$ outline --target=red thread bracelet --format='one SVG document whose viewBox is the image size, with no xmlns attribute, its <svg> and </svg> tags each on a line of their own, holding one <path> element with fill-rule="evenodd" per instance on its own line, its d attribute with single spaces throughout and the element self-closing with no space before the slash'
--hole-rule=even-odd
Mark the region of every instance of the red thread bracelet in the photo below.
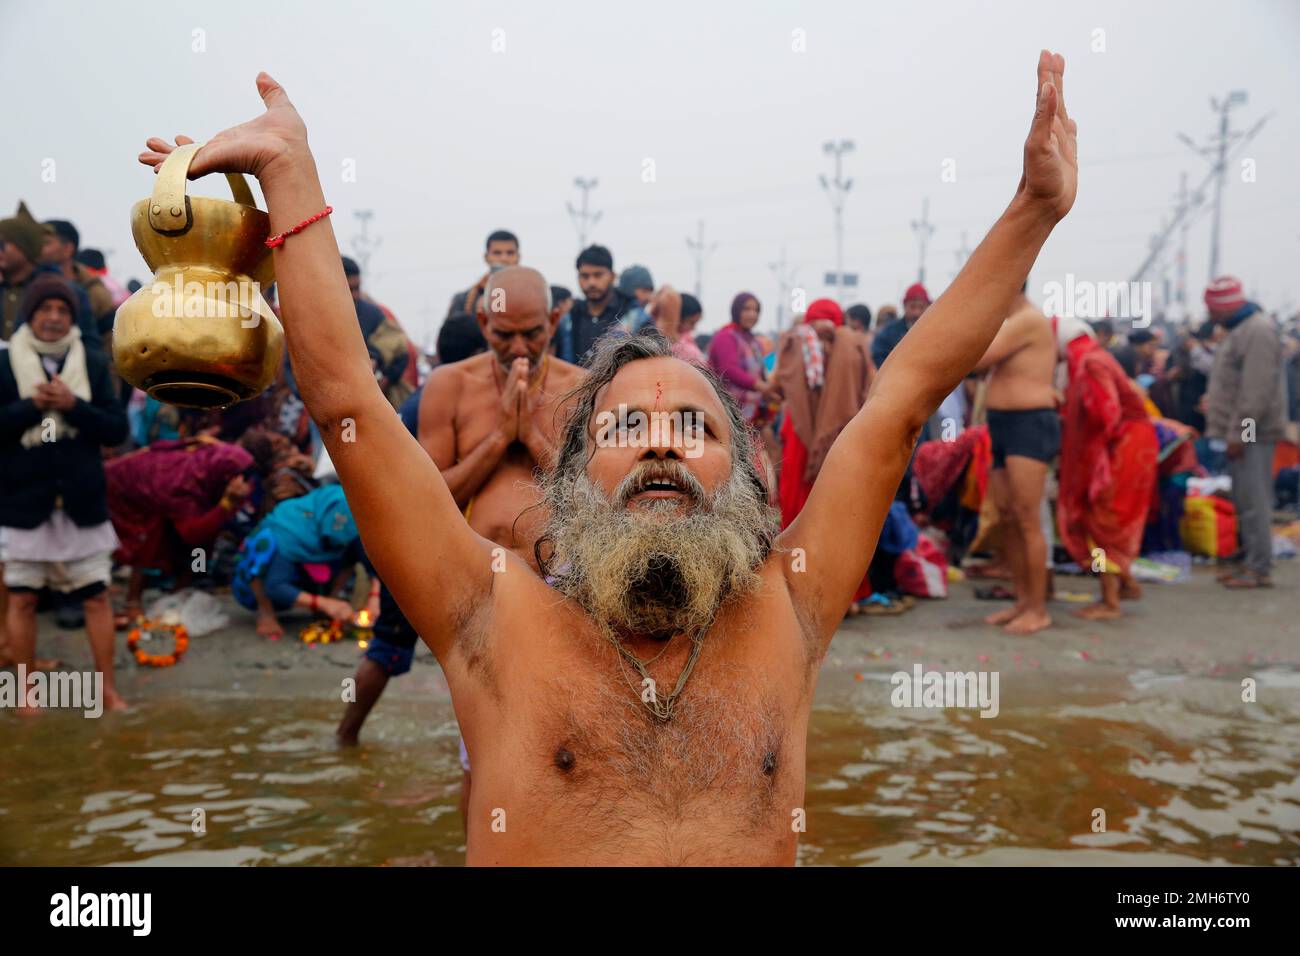
<svg viewBox="0 0 1300 956">
<path fill-rule="evenodd" d="M 321 212 L 304 220 L 296 226 L 282 233 L 267 239 L 264 244 L 269 248 L 275 248 L 283 244 L 287 238 L 300 232 L 308 226 L 331 214 L 333 210 L 332 206 L 327 205 Z"/>
</svg>

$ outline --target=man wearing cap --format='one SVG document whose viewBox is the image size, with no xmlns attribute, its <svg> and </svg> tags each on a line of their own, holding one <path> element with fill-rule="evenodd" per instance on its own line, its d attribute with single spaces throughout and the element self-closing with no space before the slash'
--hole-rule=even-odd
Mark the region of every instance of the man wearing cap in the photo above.
<svg viewBox="0 0 1300 956">
<path fill-rule="evenodd" d="M 1226 446 L 1242 549 L 1241 569 L 1218 578 L 1228 588 L 1271 587 L 1272 544 L 1271 525 L 1273 498 L 1272 466 L 1275 444 L 1284 434 L 1286 418 L 1286 387 L 1279 331 L 1259 306 L 1246 300 L 1241 281 L 1226 275 L 1213 281 L 1204 294 L 1211 319 L 1228 333 L 1216 349 L 1207 392 L 1206 409 L 1206 437 Z"/>
<path fill-rule="evenodd" d="M 96 671 L 104 675 L 104 705 L 111 710 L 125 707 L 113 678 L 114 622 L 107 592 L 111 571 L 111 554 L 119 543 L 109 517 L 101 446 L 120 444 L 127 436 L 126 414 L 116 396 L 107 358 L 99 351 L 84 348 L 75 320 L 79 302 L 72 284 L 57 275 L 42 274 L 28 283 L 14 332 L 5 350 L 0 350 L 0 536 L 4 544 L 4 582 L 10 595 L 6 617 L 9 643 L 7 656 L 30 672 L 34 664 L 37 594 L 46 586 L 82 604 Z"/>
<path fill-rule="evenodd" d="M 86 292 L 91 315 L 101 336 L 108 333 L 112 327 L 116 306 L 112 295 L 102 280 L 87 269 L 76 258 L 79 251 L 79 232 L 70 221 L 54 219 L 45 221 L 45 225 L 49 231 L 45 237 L 42 249 L 41 260 L 43 264 L 50 266 L 66 279 Z"/>
<path fill-rule="evenodd" d="M 21 305 L 26 288 L 40 273 L 57 273 L 57 268 L 42 262 L 42 255 L 49 228 L 35 219 L 21 201 L 14 216 L 0 220 L 0 340 L 8 340 L 21 322 Z M 77 299 L 76 321 L 81 333 L 83 346 L 97 351 L 102 349 L 101 339 L 85 292 L 79 286 L 73 286 L 73 294 Z"/>
<path fill-rule="evenodd" d="M 632 303 L 631 307 L 624 315 L 620 324 L 625 331 L 634 334 L 653 323 L 649 307 L 655 293 L 651 272 L 644 266 L 634 265 L 626 268 L 619 275 L 617 286 L 618 292 Z"/>
<path fill-rule="evenodd" d="M 892 351 L 930 305 L 930 298 L 924 286 L 919 282 L 911 285 L 904 294 L 903 307 L 903 316 L 879 328 L 872 343 L 872 360 L 877 368 L 881 367 Z"/>
</svg>

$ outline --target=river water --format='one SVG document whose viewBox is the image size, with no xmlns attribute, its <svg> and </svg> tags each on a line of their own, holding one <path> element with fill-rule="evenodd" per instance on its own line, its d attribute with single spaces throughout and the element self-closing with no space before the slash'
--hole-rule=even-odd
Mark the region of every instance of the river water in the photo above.
<svg viewBox="0 0 1300 956">
<path fill-rule="evenodd" d="M 908 711 L 889 707 L 887 671 L 850 676 L 819 695 L 809 735 L 807 821 L 799 862 L 812 865 L 945 863 L 1080 864 L 1171 863 L 1293 864 L 1300 859 L 1300 727 L 1294 719 L 1300 684 L 1294 671 L 1278 669 L 1259 678 L 1285 706 L 1239 704 L 1235 685 L 1141 671 L 1091 686 L 1047 681 L 990 721 L 971 711 Z M 457 730 L 448 705 L 404 692 L 383 699 L 362 748 L 341 751 L 331 739 L 341 706 L 333 700 L 227 691 L 168 693 L 156 689 L 127 713 L 90 721 L 65 711 L 26 720 L 0 713 L 0 865 L 197 864 L 461 865 L 465 851 L 458 812 Z M 410 680 L 429 682 L 437 669 L 431 666 Z"/>
</svg>

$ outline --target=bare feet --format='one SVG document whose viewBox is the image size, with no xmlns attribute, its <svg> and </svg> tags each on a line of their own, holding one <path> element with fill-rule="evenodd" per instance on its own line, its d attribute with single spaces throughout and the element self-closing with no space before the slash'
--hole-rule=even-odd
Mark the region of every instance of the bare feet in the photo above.
<svg viewBox="0 0 1300 956">
<path fill-rule="evenodd" d="M 104 693 L 104 710 L 121 711 L 129 709 L 129 705 L 125 700 L 115 689 L 105 688 Z"/>
<path fill-rule="evenodd" d="M 1007 633 L 1022 636 L 1031 634 L 1051 626 L 1052 620 L 1045 610 L 1026 610 L 1005 624 L 1003 630 Z"/>
<path fill-rule="evenodd" d="M 41 659 L 37 658 L 31 666 L 30 671 L 50 671 L 58 669 L 61 665 L 61 661 L 57 659 Z M 16 666 L 16 661 L 0 652 L 0 668 Z"/>
<path fill-rule="evenodd" d="M 114 625 L 116 630 L 121 630 L 129 628 L 135 624 L 143 617 L 143 613 L 142 609 L 138 603 L 127 603 L 122 610 L 114 615 Z"/>
<path fill-rule="evenodd" d="M 274 615 L 265 615 L 259 614 L 257 618 L 256 629 L 256 633 L 260 636 L 272 640 L 277 640 L 284 635 L 283 629 Z"/>
<path fill-rule="evenodd" d="M 1003 625 L 1008 623 L 1022 614 L 1024 609 L 1017 604 L 1013 607 L 1004 609 L 990 614 L 984 618 L 984 623 L 992 625 Z"/>
<path fill-rule="evenodd" d="M 1231 589 L 1242 589 L 1271 588 L 1273 585 L 1270 577 L 1266 575 L 1261 575 L 1251 572 L 1245 572 L 1220 579 L 1220 583 L 1225 587 Z"/>
<path fill-rule="evenodd" d="M 1118 618 L 1122 616 L 1121 607 L 1109 605 L 1103 602 L 1098 602 L 1082 608 L 1076 609 L 1072 613 L 1081 618 L 1088 620 L 1109 620 Z"/>
<path fill-rule="evenodd" d="M 1130 578 L 1122 578 L 1120 583 L 1119 596 L 1122 600 L 1137 600 L 1141 599 L 1143 593 L 1143 589 L 1136 579 Z"/>
</svg>

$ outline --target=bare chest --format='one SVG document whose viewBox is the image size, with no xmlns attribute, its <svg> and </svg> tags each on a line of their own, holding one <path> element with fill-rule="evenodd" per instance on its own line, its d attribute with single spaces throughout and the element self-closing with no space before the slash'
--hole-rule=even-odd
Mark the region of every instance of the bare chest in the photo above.
<svg viewBox="0 0 1300 956">
<path fill-rule="evenodd" d="M 464 459 L 497 430 L 500 424 L 502 395 L 497 382 L 492 378 L 480 375 L 465 375 L 461 381 L 462 392 L 457 401 L 454 422 L 457 459 Z M 560 424 L 556 396 L 552 394 L 555 383 L 548 381 L 529 392 L 532 403 L 531 418 L 534 426 L 548 442 L 555 442 Z M 519 446 L 511 450 L 518 451 L 526 455 Z"/>
<path fill-rule="evenodd" d="M 803 798 L 808 707 L 807 665 L 798 641 L 782 642 L 770 634 L 741 651 L 734 643 L 710 651 L 707 643 L 667 722 L 653 716 L 642 700 L 650 690 L 644 678 L 609 649 L 530 657 L 525 674 L 508 664 L 502 673 L 503 711 L 494 740 L 483 742 L 481 762 L 470 739 L 473 774 L 470 847 L 515 862 L 701 864 L 792 862 Z M 672 691 L 682 661 L 646 668 L 660 697 Z M 530 676 L 529 690 L 507 691 L 517 678 Z"/>
</svg>

